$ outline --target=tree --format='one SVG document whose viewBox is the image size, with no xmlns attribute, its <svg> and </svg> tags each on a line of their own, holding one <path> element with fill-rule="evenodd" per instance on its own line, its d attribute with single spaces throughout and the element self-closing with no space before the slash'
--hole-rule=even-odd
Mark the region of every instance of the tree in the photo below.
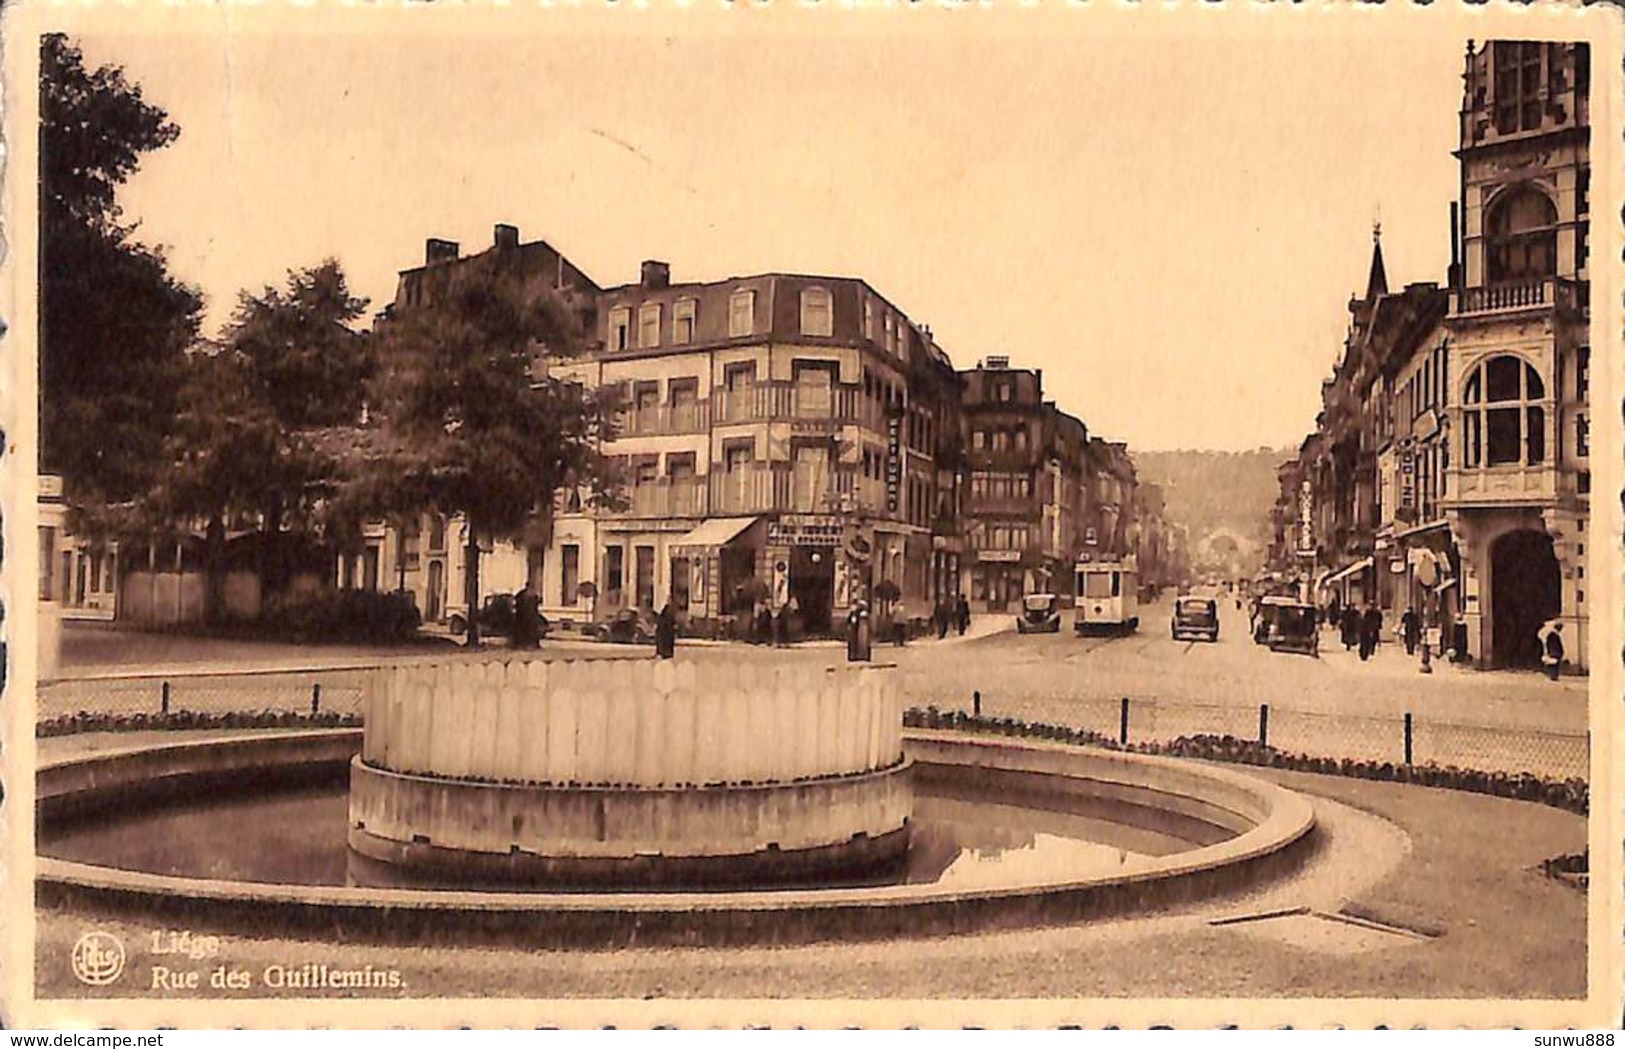
<svg viewBox="0 0 1625 1049">
<path fill-rule="evenodd" d="M 368 442 L 367 466 L 350 493 L 357 504 L 378 515 L 430 512 L 464 516 L 466 531 L 465 595 L 469 610 L 469 645 L 478 645 L 479 558 L 481 538 L 512 537 L 551 515 L 553 492 L 566 482 L 592 484 L 600 494 L 609 491 L 608 474 L 595 450 L 606 416 L 595 394 L 576 384 L 539 374 L 537 364 L 545 355 L 566 356 L 581 351 L 586 341 L 577 314 L 558 291 L 530 286 L 500 259 L 469 260 L 451 274 L 430 303 L 401 311 L 378 325 L 379 357 L 388 364 L 378 385 L 378 419 Z"/>
<path fill-rule="evenodd" d="M 49 34 L 41 43 L 40 312 L 41 468 L 64 475 L 68 498 L 85 528 L 109 529 L 107 507 L 131 502 L 149 490 L 177 409 L 176 394 L 187 348 L 197 336 L 202 306 L 200 294 L 171 277 L 162 253 L 132 240 L 133 227 L 120 225 L 116 193 L 146 153 L 168 146 L 180 133 L 162 109 L 149 105 L 116 66 L 87 70 L 80 50 L 60 34 Z"/>
<path fill-rule="evenodd" d="M 156 512 L 171 523 L 206 519 L 206 617 L 219 617 L 224 548 L 228 521 L 257 523 L 259 575 L 266 594 L 280 589 L 286 574 L 282 537 L 286 523 L 302 534 L 317 530 L 323 510 L 346 479 L 346 454 L 353 448 L 372 362 L 366 338 L 350 327 L 365 311 L 367 301 L 351 294 L 340 265 L 329 259 L 317 267 L 288 273 L 286 290 L 266 287 L 257 295 L 244 292 L 222 346 L 191 355 L 180 394 L 180 410 L 168 445 L 167 466 L 150 500 Z"/>
</svg>

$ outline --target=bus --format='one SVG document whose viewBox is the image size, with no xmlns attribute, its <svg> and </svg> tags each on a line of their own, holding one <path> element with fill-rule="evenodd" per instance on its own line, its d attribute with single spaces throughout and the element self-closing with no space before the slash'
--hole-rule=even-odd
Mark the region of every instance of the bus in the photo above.
<svg viewBox="0 0 1625 1049">
<path fill-rule="evenodd" d="M 1137 567 L 1133 559 L 1121 561 L 1096 561 L 1086 557 L 1077 563 L 1075 571 L 1075 632 L 1080 635 L 1092 632 L 1127 632 L 1138 628 L 1138 590 Z"/>
</svg>

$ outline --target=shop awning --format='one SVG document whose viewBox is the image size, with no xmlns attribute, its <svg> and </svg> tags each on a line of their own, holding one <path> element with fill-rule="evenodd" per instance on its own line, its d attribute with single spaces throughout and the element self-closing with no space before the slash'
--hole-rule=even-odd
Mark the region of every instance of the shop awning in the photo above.
<svg viewBox="0 0 1625 1049">
<path fill-rule="evenodd" d="M 677 539 L 673 545 L 680 547 L 694 547 L 713 548 L 722 546 L 736 538 L 744 531 L 757 521 L 758 517 L 729 517 L 708 519 L 692 530 Z"/>
<path fill-rule="evenodd" d="M 1365 557 L 1332 573 L 1321 581 L 1321 586 L 1328 586 L 1337 583 L 1350 576 L 1369 568 L 1373 565 L 1372 557 Z"/>
<path fill-rule="evenodd" d="M 1416 537 L 1437 530 L 1449 530 L 1449 521 L 1443 519 L 1425 523 L 1396 533 L 1393 538 L 1397 541 Z"/>
</svg>

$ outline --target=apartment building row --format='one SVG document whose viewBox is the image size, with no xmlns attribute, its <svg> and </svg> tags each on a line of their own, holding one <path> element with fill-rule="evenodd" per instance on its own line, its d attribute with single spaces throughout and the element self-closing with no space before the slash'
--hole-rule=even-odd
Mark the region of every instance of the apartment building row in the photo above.
<svg viewBox="0 0 1625 1049">
<path fill-rule="evenodd" d="M 1043 398 L 1041 373 L 993 356 L 961 372 L 931 334 L 862 278 L 775 272 L 702 282 L 674 280 L 668 263 L 646 260 L 635 283 L 600 287 L 543 240 L 521 244 L 517 228 L 497 225 L 491 248 L 466 257 L 452 241 L 428 240 L 423 265 L 402 272 L 390 315 L 427 305 L 460 267 L 503 266 L 561 293 L 581 310 L 590 352 L 543 362 L 551 378 L 616 390 L 621 411 L 600 452 L 616 461 L 624 484 L 622 510 L 594 508 L 588 490 L 557 492 L 551 521 L 528 542 L 491 544 L 482 560 L 482 588 L 493 594 L 531 583 L 553 619 L 605 618 L 624 608 L 658 609 L 669 601 L 692 621 L 734 616 L 760 597 L 777 605 L 793 600 L 808 630 L 831 630 L 856 600 L 885 580 L 898 586 L 905 615 L 920 616 L 963 593 L 977 610 L 1013 609 L 1024 591 L 1065 590 L 1080 554 L 1117 559 L 1135 554 L 1142 535 L 1166 536 L 1164 524 L 1138 520 L 1134 466 L 1126 446 L 1090 435 L 1085 424 Z M 415 527 L 372 527 L 361 555 L 340 560 L 338 585 L 411 590 L 430 621 L 462 614 L 461 523 L 426 518 Z"/>
<path fill-rule="evenodd" d="M 1493 41 L 1467 50 L 1460 126 L 1460 199 L 1451 206 L 1451 265 L 1444 283 L 1415 283 L 1390 291 L 1377 231 L 1365 293 L 1351 300 L 1348 334 L 1337 368 L 1322 388 L 1322 411 L 1296 458 L 1280 466 L 1271 563 L 1323 602 L 1418 610 L 1471 660 L 1486 666 L 1531 665 L 1539 661 L 1538 629 L 1552 618 L 1564 622 L 1567 656 L 1580 669 L 1588 665 L 1587 534 L 1590 504 L 1589 179 L 1588 49 L 1582 44 Z"/>
</svg>

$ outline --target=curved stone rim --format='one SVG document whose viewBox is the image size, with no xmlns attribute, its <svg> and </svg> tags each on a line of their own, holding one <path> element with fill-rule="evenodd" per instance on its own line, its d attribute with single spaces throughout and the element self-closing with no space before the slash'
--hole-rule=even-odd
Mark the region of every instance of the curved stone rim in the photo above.
<svg viewBox="0 0 1625 1049">
<path fill-rule="evenodd" d="M 1178 781 L 1211 783 L 1254 803 L 1260 819 L 1234 838 L 1157 859 L 1134 871 L 1035 885 L 981 889 L 915 885 L 773 890 L 580 893 L 508 892 L 289 885 L 168 876 L 38 856 L 35 889 L 40 900 L 162 914 L 212 903 L 226 920 L 283 929 L 341 924 L 353 936 L 359 922 L 384 939 L 417 939 L 457 931 L 597 946 L 658 942 L 797 942 L 987 931 L 1121 915 L 1224 892 L 1300 862 L 1315 828 L 1314 811 L 1308 800 L 1288 789 L 1239 773 L 1181 759 L 1045 743 L 912 730 L 905 734 L 905 744 L 972 769 L 1023 772 L 1022 766 L 1105 766 L 1123 771 L 1124 782 L 1167 775 Z M 272 750 L 294 767 L 301 744 L 330 761 L 336 751 L 359 752 L 361 730 L 349 729 L 193 741 L 90 755 L 41 767 L 39 775 L 89 780 L 88 792 L 117 791 L 131 783 L 105 782 L 97 766 L 158 753 L 174 757 L 202 755 L 211 767 L 235 753 Z M 911 751 L 917 767 L 937 761 Z"/>
</svg>

